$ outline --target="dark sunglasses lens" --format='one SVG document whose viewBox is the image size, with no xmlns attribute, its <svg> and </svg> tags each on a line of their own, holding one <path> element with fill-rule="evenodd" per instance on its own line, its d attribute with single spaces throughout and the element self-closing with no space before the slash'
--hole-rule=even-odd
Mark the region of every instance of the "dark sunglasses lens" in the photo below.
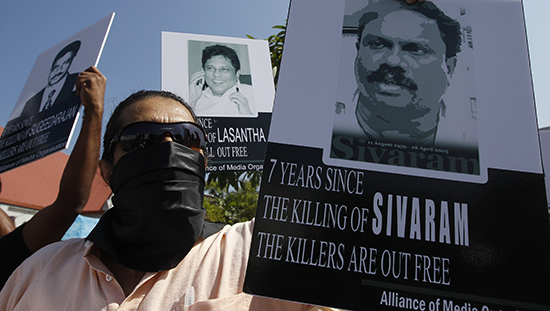
<svg viewBox="0 0 550 311">
<path fill-rule="evenodd" d="M 201 149 L 205 147 L 205 140 L 204 133 L 200 127 L 193 123 L 178 123 L 174 124 L 152 123 L 144 122 L 131 124 L 122 130 L 120 136 L 120 145 L 123 151 L 127 152 L 138 149 L 142 149 L 151 145 L 160 143 L 165 136 L 169 135 L 177 142 L 188 147 L 199 148 Z"/>
<path fill-rule="evenodd" d="M 190 123 L 183 123 L 181 129 L 184 131 L 180 133 L 174 133 L 174 137 L 177 142 L 178 138 L 181 142 L 181 143 L 189 147 L 203 149 L 205 146 L 205 138 L 204 133 L 201 128 L 200 128 L 194 124 Z"/>
</svg>

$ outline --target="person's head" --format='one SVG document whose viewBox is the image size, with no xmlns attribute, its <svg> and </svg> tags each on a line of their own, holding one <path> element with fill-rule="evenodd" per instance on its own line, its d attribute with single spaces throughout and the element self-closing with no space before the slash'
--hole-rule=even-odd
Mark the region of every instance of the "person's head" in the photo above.
<svg viewBox="0 0 550 311">
<path fill-rule="evenodd" d="M 99 247 L 101 253 L 109 254 L 113 259 L 129 269 L 146 272 L 155 272 L 174 268 L 187 254 L 200 236 L 204 221 L 205 211 L 202 207 L 205 181 L 205 163 L 202 151 L 205 145 L 205 136 L 192 110 L 184 100 L 170 92 L 162 91 L 140 91 L 133 94 L 118 105 L 107 125 L 104 137 L 104 151 L 99 164 L 102 176 L 113 192 L 112 201 L 113 207 L 103 215 L 99 222 L 87 237 Z"/>
<path fill-rule="evenodd" d="M 205 80 L 207 85 L 215 96 L 222 96 L 227 90 L 231 88 L 239 81 L 240 71 L 240 62 L 236 53 L 233 49 L 223 45 L 213 45 L 205 48 L 202 53 L 202 66 L 205 73 Z"/>
<path fill-rule="evenodd" d="M 375 105 L 384 106 L 397 109 L 406 108 L 413 118 L 421 116 L 431 111 L 439 111 L 441 99 L 447 88 L 456 65 L 456 55 L 460 51 L 461 37 L 460 24 L 446 15 L 431 2 L 420 3 L 409 5 L 402 1 L 380 1 L 369 5 L 357 13 L 359 30 L 357 46 L 357 56 L 355 62 L 355 73 L 359 92 Z"/>
<path fill-rule="evenodd" d="M 59 52 L 54 59 L 51 66 L 50 71 L 48 78 L 48 83 L 50 86 L 56 84 L 66 76 L 69 68 L 80 47 L 81 43 L 80 41 L 74 41 L 65 47 Z"/>
<path fill-rule="evenodd" d="M 100 167 L 104 178 L 108 183 L 113 167 L 124 154 L 131 152 L 135 149 L 146 148 L 148 144 L 138 140 L 137 145 L 131 141 L 126 146 L 122 146 L 120 134 L 124 135 L 126 130 L 144 130 L 142 129 L 131 128 L 136 125 L 142 125 L 147 126 L 148 124 L 139 122 L 165 123 L 188 122 L 196 122 L 197 120 L 192 108 L 180 97 L 168 91 L 148 91 L 142 90 L 131 95 L 120 103 L 115 109 L 106 127 L 103 143 L 103 152 Z M 154 141 L 156 142 L 172 141 L 176 140 L 173 133 L 168 132 L 159 134 L 163 137 Z M 189 133 L 202 134 L 195 131 L 202 131 L 202 128 L 191 125 Z M 193 149 L 202 152 L 197 146 L 189 146 Z M 154 126 L 151 130 L 158 131 Z"/>
</svg>

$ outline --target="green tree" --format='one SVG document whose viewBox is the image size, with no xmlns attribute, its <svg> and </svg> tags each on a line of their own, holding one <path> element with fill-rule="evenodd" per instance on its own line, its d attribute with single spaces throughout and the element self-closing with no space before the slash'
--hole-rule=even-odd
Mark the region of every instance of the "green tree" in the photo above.
<svg viewBox="0 0 550 311">
<path fill-rule="evenodd" d="M 251 179 L 244 178 L 239 180 L 240 188 L 230 190 L 231 186 L 227 183 L 223 186 L 217 181 L 208 183 L 206 187 L 206 193 L 203 206 L 205 207 L 207 220 L 229 224 L 246 221 L 251 219 L 255 216 L 256 206 L 258 198 L 258 186 L 254 185 Z"/>
<path fill-rule="evenodd" d="M 286 22 L 285 25 L 279 25 L 273 26 L 273 29 L 281 30 L 276 34 L 269 36 L 267 40 L 269 45 L 270 55 L 273 71 L 275 87 L 277 86 L 278 79 L 279 75 L 279 70 L 281 62 L 286 31 Z M 247 37 L 251 39 L 256 39 L 248 34 Z"/>
</svg>

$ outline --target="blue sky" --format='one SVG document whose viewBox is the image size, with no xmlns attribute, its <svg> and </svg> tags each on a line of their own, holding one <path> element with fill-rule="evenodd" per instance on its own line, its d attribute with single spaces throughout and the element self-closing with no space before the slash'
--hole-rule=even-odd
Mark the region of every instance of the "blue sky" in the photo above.
<svg viewBox="0 0 550 311">
<path fill-rule="evenodd" d="M 249 34 L 257 38 L 266 38 L 275 32 L 271 26 L 283 24 L 287 16 L 289 0 L 200 0 L 196 1 L 182 0 L 107 0 L 85 1 L 63 0 L 41 1 L 19 0 L 1 0 L 0 5 L 0 40 L 1 44 L 0 71 L 0 127 L 5 125 L 36 59 L 40 53 L 113 12 L 117 12 L 98 67 L 108 78 L 106 97 L 105 122 L 116 104 L 135 91 L 142 89 L 160 89 L 160 79 L 161 31 L 169 31 L 223 36 L 242 37 Z M 525 11 L 538 113 L 539 127 L 550 126 L 550 78 L 547 73 L 550 69 L 545 53 L 550 46 L 547 41 L 549 24 L 547 16 L 550 11 L 550 0 L 524 0 Z"/>
<path fill-rule="evenodd" d="M 101 58 L 98 67 L 108 79 L 106 94 L 104 125 L 116 104 L 135 91 L 142 89 L 161 89 L 161 31 L 167 31 L 237 37 L 244 38 L 248 34 L 258 38 L 265 38 L 276 32 L 271 27 L 284 23 L 287 16 L 289 1 L 247 0 L 201 0 L 197 1 L 179 0 L 107 0 L 85 1 L 63 0 L 41 1 L 19 0 L 1 0 L 0 5 L 0 40 L 1 44 L 0 71 L 0 126 L 4 127 L 37 58 L 40 53 L 115 11 L 115 18 Z"/>
</svg>

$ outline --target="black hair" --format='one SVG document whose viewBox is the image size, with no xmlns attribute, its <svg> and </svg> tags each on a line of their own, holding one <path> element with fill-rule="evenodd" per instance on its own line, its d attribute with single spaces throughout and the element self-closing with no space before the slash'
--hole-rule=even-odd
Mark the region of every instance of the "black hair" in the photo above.
<svg viewBox="0 0 550 311">
<path fill-rule="evenodd" d="M 76 55 L 81 45 L 81 41 L 77 40 L 78 41 L 73 41 L 73 42 L 66 46 L 60 51 L 58 53 L 55 57 L 52 63 L 52 67 L 53 67 L 57 60 L 64 56 L 66 54 L 70 52 L 72 52 L 72 57 L 73 59 Z"/>
<path fill-rule="evenodd" d="M 106 161 L 110 164 L 113 164 L 114 150 L 112 141 L 116 134 L 121 130 L 123 126 L 121 118 L 122 112 L 131 105 L 141 100 L 152 97 L 160 97 L 174 100 L 182 104 L 191 114 L 194 121 L 198 120 L 191 106 L 181 97 L 171 92 L 167 91 L 146 90 L 142 90 L 132 94 L 120 103 L 113 112 L 107 124 L 103 140 L 103 148 L 102 159 Z"/>
<path fill-rule="evenodd" d="M 236 71 L 240 71 L 240 62 L 238 56 L 235 51 L 235 50 L 229 47 L 222 45 L 212 45 L 214 46 L 209 46 L 203 49 L 202 54 L 202 66 L 204 70 L 206 62 L 211 58 L 218 55 L 223 56 L 229 60 Z"/>
<path fill-rule="evenodd" d="M 455 56 L 460 52 L 462 40 L 461 37 L 461 27 L 459 22 L 449 17 L 435 5 L 432 3 L 427 1 L 422 3 L 417 3 L 412 5 L 402 1 L 399 6 L 403 9 L 419 13 L 430 19 L 436 21 L 442 39 L 446 47 L 446 58 L 448 59 Z M 359 20 L 359 30 L 358 43 L 359 45 L 362 38 L 362 32 L 366 24 L 378 18 L 380 14 L 374 11 L 367 11 Z"/>
</svg>

